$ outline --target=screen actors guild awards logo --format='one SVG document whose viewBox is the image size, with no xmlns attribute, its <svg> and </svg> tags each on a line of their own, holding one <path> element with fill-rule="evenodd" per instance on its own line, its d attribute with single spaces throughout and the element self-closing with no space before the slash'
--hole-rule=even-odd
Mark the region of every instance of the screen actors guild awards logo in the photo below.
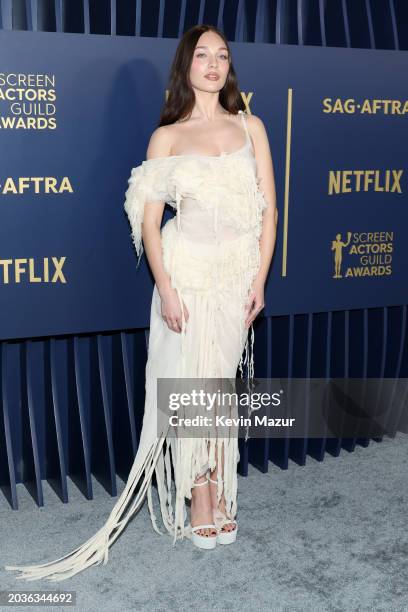
<svg viewBox="0 0 408 612">
<path fill-rule="evenodd" d="M 334 251 L 334 271 L 333 278 L 342 278 L 341 270 L 342 258 L 343 258 L 342 254 L 343 248 L 349 246 L 352 234 L 349 230 L 347 233 L 347 242 L 342 242 L 342 236 L 340 233 L 336 234 L 336 239 L 332 241 L 331 251 Z"/>
<path fill-rule="evenodd" d="M 335 240 L 331 240 L 331 249 L 334 253 L 334 273 L 332 277 L 336 279 L 345 278 L 378 277 L 392 275 L 392 260 L 394 249 L 394 231 L 365 231 L 355 232 L 347 231 L 347 240 L 343 240 L 341 233 L 337 233 Z"/>
</svg>

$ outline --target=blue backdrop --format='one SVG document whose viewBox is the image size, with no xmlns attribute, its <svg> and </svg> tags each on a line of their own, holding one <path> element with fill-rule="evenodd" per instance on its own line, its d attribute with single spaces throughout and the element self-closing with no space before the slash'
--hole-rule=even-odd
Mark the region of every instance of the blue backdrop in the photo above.
<svg viewBox="0 0 408 612">
<path fill-rule="evenodd" d="M 0 94 L 1 163 L 0 186 L 0 297 L 3 316 L 0 321 L 0 338 L 7 339 L 148 327 L 153 280 L 145 259 L 138 270 L 123 205 L 130 169 L 143 161 L 151 132 L 156 127 L 177 40 L 84 35 L 1 31 Z M 407 220 L 404 167 L 406 85 L 404 78 L 408 57 L 402 52 L 260 44 L 231 43 L 241 91 L 249 111 L 261 117 L 267 127 L 274 162 L 279 218 L 278 241 L 267 288 L 265 314 L 270 315 L 316 312 L 402 304 L 406 303 Z M 164 221 L 173 214 L 167 206 Z"/>
</svg>

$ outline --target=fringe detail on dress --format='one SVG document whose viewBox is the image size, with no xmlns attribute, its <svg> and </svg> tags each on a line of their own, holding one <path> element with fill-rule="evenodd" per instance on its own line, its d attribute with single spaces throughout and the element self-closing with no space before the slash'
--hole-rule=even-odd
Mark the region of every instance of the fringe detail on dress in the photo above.
<svg viewBox="0 0 408 612">
<path fill-rule="evenodd" d="M 30 580 L 47 579 L 51 581 L 62 581 L 76 574 L 93 565 L 106 564 L 108 560 L 108 552 L 110 547 L 123 530 L 130 519 L 142 504 L 146 491 L 150 487 L 152 475 L 160 455 L 165 437 L 164 435 L 156 439 L 153 445 L 144 452 L 141 448 L 139 449 L 124 489 L 111 512 L 110 516 L 102 528 L 93 536 L 83 544 L 66 555 L 51 562 L 36 565 L 18 566 L 5 566 L 5 570 L 16 570 L 22 573 L 15 578 Z M 144 475 L 140 488 L 132 501 L 132 497 L 137 484 Z M 150 491 L 147 496 L 151 499 Z M 152 522 L 154 518 L 152 514 Z"/>
<path fill-rule="evenodd" d="M 208 469 L 213 470 L 218 466 L 223 465 L 223 471 L 224 483 L 221 482 L 221 475 L 219 470 L 217 493 L 218 501 L 224 492 L 227 513 L 234 519 L 237 511 L 237 465 L 239 461 L 238 437 L 222 438 L 209 437 L 185 438 L 180 437 L 171 439 L 169 449 L 171 453 L 174 467 L 176 496 L 174 514 L 172 500 L 171 479 L 160 478 L 156 469 L 159 497 L 163 520 L 168 532 L 173 535 L 173 546 L 178 539 L 191 538 L 191 523 L 185 525 L 186 511 L 185 498 L 192 500 L 192 484 L 198 476 L 205 473 Z M 222 464 L 222 447 L 224 447 L 224 464 Z M 150 514 L 153 515 L 153 507 Z"/>
<path fill-rule="evenodd" d="M 237 510 L 237 465 L 239 461 L 238 436 L 218 437 L 216 427 L 197 437 L 172 436 L 167 439 L 169 447 L 165 455 L 164 463 L 167 479 L 163 476 L 163 466 L 161 458 L 157 465 L 156 474 L 160 504 L 164 523 L 168 532 L 173 535 L 173 546 L 178 539 L 191 538 L 191 524 L 185 525 L 186 511 L 185 499 L 191 499 L 193 483 L 198 476 L 221 465 L 222 447 L 224 447 L 223 484 L 220 475 L 217 491 L 219 500 L 224 492 L 227 513 L 235 517 Z M 189 355 L 188 371 L 186 367 L 187 342 L 184 315 L 182 317 L 182 351 L 184 355 L 180 377 L 203 379 L 222 378 L 221 365 L 218 360 L 216 317 L 216 303 L 205 295 L 196 295 L 196 303 L 197 313 L 190 312 L 190 316 L 200 316 L 201 326 L 197 354 Z M 170 453 L 174 469 L 176 496 L 173 511 L 170 468 Z M 176 288 L 182 310 L 182 292 Z M 154 521 L 153 507 L 150 507 L 152 519 Z"/>
<path fill-rule="evenodd" d="M 150 517 L 154 531 L 162 536 L 167 532 L 173 536 L 173 546 L 178 539 L 191 538 L 191 524 L 186 524 L 186 498 L 191 500 L 193 482 L 200 475 L 219 466 L 217 493 L 218 501 L 224 492 L 227 515 L 234 519 L 237 511 L 237 465 L 239 460 L 238 439 L 236 435 L 218 437 L 214 427 L 199 437 L 171 437 L 168 429 L 150 445 L 143 442 L 137 453 L 124 490 L 117 501 L 105 525 L 90 539 L 67 555 L 49 563 L 27 566 L 6 566 L 6 570 L 16 570 L 22 573 L 17 578 L 29 580 L 47 579 L 51 581 L 62 581 L 93 565 L 106 564 L 110 547 L 142 504 L 146 494 Z M 182 308 L 181 363 L 181 377 L 186 376 L 198 378 L 220 378 L 221 366 L 218 360 L 217 331 L 214 324 L 216 303 L 205 295 L 196 295 L 196 309 L 201 321 L 201 331 L 197 355 L 189 355 L 188 372 L 186 368 L 186 324 L 183 307 L 182 293 L 177 287 L 177 294 Z M 154 473 L 156 478 L 160 510 L 165 532 L 160 530 L 154 507 L 152 491 L 152 478 Z M 172 463 L 174 468 L 175 501 L 172 497 Z M 140 481 L 140 488 L 135 496 L 134 491 Z"/>
<path fill-rule="evenodd" d="M 142 504 L 147 495 L 149 513 L 154 530 L 161 535 L 166 534 L 158 528 L 153 502 L 152 489 L 152 477 L 155 472 L 162 520 L 167 532 L 174 535 L 173 546 L 178 539 L 191 538 L 191 524 L 185 525 L 187 515 L 186 511 L 185 498 L 192 499 L 191 491 L 194 480 L 207 468 L 214 470 L 216 466 L 216 445 L 218 466 L 222 465 L 222 445 L 224 449 L 223 484 L 219 470 L 217 494 L 219 500 L 224 492 L 227 514 L 234 519 L 237 511 L 237 466 L 239 459 L 238 442 L 237 438 L 183 438 L 167 440 L 166 448 L 163 450 L 165 438 L 161 436 L 147 452 L 142 461 L 136 461 L 131 471 L 126 485 L 104 526 L 93 536 L 83 544 L 66 555 L 51 562 L 36 565 L 18 566 L 5 566 L 5 570 L 16 570 L 21 573 L 15 578 L 30 581 L 44 579 L 53 582 L 65 580 L 93 565 L 106 564 L 110 547 Z M 173 510 L 172 493 L 171 460 L 174 466 L 176 495 L 175 511 Z M 133 491 L 144 474 L 139 491 L 132 501 Z"/>
</svg>

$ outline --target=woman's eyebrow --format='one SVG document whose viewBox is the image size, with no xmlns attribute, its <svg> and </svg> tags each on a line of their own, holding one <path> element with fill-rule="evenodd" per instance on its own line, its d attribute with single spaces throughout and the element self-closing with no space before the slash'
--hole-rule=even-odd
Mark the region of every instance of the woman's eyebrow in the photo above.
<svg viewBox="0 0 408 612">
<path fill-rule="evenodd" d="M 199 45 L 201 46 L 196 46 L 196 50 L 198 48 L 203 48 L 208 49 L 208 46 L 207 46 Z M 219 50 L 224 49 L 222 50 L 227 50 L 227 48 L 225 47 L 219 47 Z"/>
</svg>

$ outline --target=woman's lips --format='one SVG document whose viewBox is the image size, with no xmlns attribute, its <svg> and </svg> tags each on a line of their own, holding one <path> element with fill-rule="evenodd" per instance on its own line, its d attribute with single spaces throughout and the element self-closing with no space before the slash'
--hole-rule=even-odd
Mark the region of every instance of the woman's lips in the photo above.
<svg viewBox="0 0 408 612">
<path fill-rule="evenodd" d="M 212 80 L 214 81 L 219 80 L 219 76 L 217 75 L 206 75 L 205 78 L 209 79 L 207 80 Z"/>
</svg>

